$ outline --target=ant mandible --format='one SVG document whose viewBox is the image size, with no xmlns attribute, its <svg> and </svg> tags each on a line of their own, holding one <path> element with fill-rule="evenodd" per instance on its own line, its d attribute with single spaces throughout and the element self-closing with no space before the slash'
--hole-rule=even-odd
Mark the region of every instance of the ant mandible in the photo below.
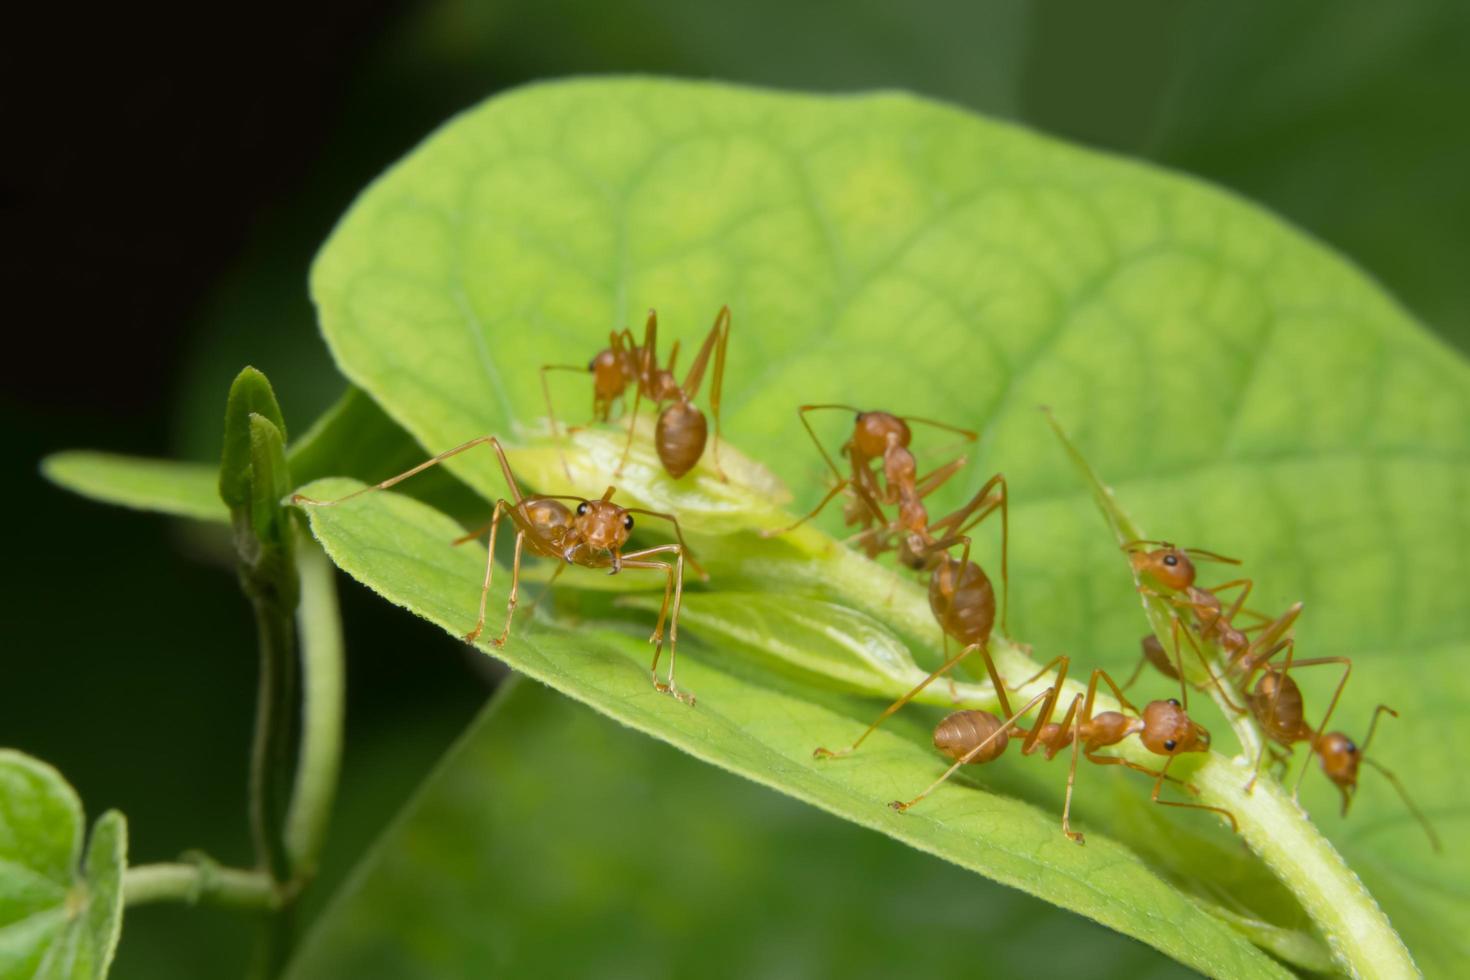
<svg viewBox="0 0 1470 980">
<path fill-rule="evenodd" d="M 649 638 L 656 648 L 650 670 L 655 689 L 693 705 L 694 697 L 676 688 L 675 677 L 677 626 L 681 603 L 685 558 L 702 578 L 707 578 L 686 545 L 676 516 L 639 508 L 626 508 L 610 501 L 616 489 L 610 485 L 600 499 L 592 500 L 573 495 L 523 495 L 500 443 L 495 436 L 481 436 L 436 456 L 396 476 L 332 500 L 323 501 L 296 494 L 291 499 L 294 504 L 323 507 L 339 505 L 363 494 L 385 489 L 465 451 L 488 443 L 494 450 L 512 499 L 498 498 L 489 524 L 459 539 L 458 543 L 491 532 L 476 624 L 463 638 L 472 644 L 483 630 L 494 568 L 495 543 L 500 519 L 508 516 L 517 528 L 505 623 L 499 636 L 491 641 L 497 648 L 507 641 L 517 603 L 522 552 L 528 545 L 532 554 L 559 560 L 548 587 L 568 564 L 610 569 L 609 575 L 625 569 L 660 570 L 666 575 L 664 598 L 654 633 Z M 635 525 L 634 513 L 671 521 L 678 541 L 623 553 L 623 549 Z M 660 682 L 657 676 L 666 620 L 669 626 L 669 669 L 667 682 Z M 651 560 L 654 555 L 673 555 L 674 562 Z M 574 509 L 560 501 L 577 501 Z"/>
<path fill-rule="evenodd" d="M 667 367 L 659 367 L 657 351 L 657 312 L 649 310 L 643 342 L 640 346 L 629 329 L 611 333 L 609 347 L 596 354 L 585 367 L 574 365 L 543 365 L 539 370 L 552 434 L 560 438 L 546 372 L 564 369 L 592 374 L 594 421 L 608 422 L 614 399 L 625 399 L 626 388 L 632 384 L 635 394 L 627 441 L 615 472 L 619 476 L 629 456 L 641 399 L 648 398 L 659 412 L 655 433 L 655 448 L 666 471 L 675 479 L 682 477 L 701 459 L 709 431 L 704 414 L 694 405 L 710 356 L 714 356 L 710 402 L 715 424 L 714 465 L 721 480 L 728 479 L 719 465 L 720 411 L 723 380 L 731 318 L 729 306 L 723 306 L 681 385 L 673 374 L 679 351 L 678 340 L 673 344 Z M 570 480 L 571 475 L 563 453 L 563 466 Z"/>
</svg>

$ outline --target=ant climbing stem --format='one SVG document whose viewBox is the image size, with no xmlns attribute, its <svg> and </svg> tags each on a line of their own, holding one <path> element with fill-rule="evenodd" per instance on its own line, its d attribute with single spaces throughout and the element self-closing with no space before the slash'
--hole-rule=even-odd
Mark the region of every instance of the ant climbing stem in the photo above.
<svg viewBox="0 0 1470 980">
<path fill-rule="evenodd" d="M 915 416 L 898 416 L 884 411 L 866 411 L 847 404 L 803 404 L 798 410 L 800 420 L 837 482 L 813 510 L 789 527 L 761 532 L 765 537 L 786 534 L 815 518 L 843 489 L 852 488 L 860 506 L 847 511 L 847 524 L 860 523 L 865 530 L 874 522 L 887 523 L 881 507 L 900 503 L 902 499 L 895 478 L 900 471 L 908 475 L 902 480 L 915 501 L 933 492 L 963 467 L 964 457 L 951 461 L 924 476 L 917 476 L 912 455 L 908 448 L 912 440 L 911 423 L 929 426 L 960 434 L 965 442 L 976 442 L 979 433 L 942 422 Z M 852 434 L 840 449 L 852 468 L 850 474 L 844 475 L 812 428 L 808 412 L 838 410 L 854 413 L 855 420 Z M 870 464 L 883 460 L 886 485 L 880 483 Z"/>
<path fill-rule="evenodd" d="M 685 558 L 703 579 L 708 577 L 690 553 L 675 515 L 639 508 L 625 508 L 611 501 L 617 489 L 612 485 L 596 500 L 565 494 L 524 496 L 497 437 L 486 435 L 452 448 L 394 477 L 331 500 L 321 501 L 298 494 L 291 497 L 294 504 L 319 507 L 337 506 L 369 492 L 385 490 L 434 465 L 484 444 L 494 450 L 511 499 L 498 498 L 488 525 L 456 540 L 457 544 L 489 531 L 490 537 L 475 626 L 465 634 L 465 641 L 473 643 L 484 629 L 488 596 L 494 578 L 496 538 L 502 518 L 509 518 L 516 528 L 509 592 L 504 627 L 491 644 L 502 647 L 508 639 L 518 600 L 521 558 L 527 547 L 532 555 L 558 560 L 559 566 L 575 564 L 591 568 L 608 568 L 611 575 L 626 569 L 661 571 L 666 577 L 664 597 L 655 629 L 649 640 L 655 647 L 650 671 L 655 689 L 692 704 L 693 696 L 679 690 L 675 681 L 678 618 L 681 607 Z M 677 542 L 626 552 L 622 551 L 635 527 L 635 513 L 671 522 Z M 659 681 L 656 670 L 664 648 L 665 624 L 668 628 L 669 665 L 667 682 Z M 656 556 L 672 556 L 672 562 L 656 560 Z M 574 509 L 562 501 L 576 501 Z"/>
<path fill-rule="evenodd" d="M 714 468 L 722 481 L 728 479 L 719 463 L 720 412 L 731 317 L 728 305 L 720 309 L 714 324 L 695 357 L 682 384 L 673 376 L 680 348 L 677 340 L 672 346 L 667 366 L 660 367 L 657 352 L 657 312 L 650 309 L 641 345 L 628 328 L 609 334 L 609 346 L 594 356 L 585 369 L 574 365 L 546 365 L 541 368 L 542 385 L 553 437 L 557 438 L 565 473 L 571 478 L 556 419 L 546 372 L 558 370 L 585 371 L 593 376 L 594 392 L 593 421 L 609 422 L 613 400 L 620 400 L 626 409 L 626 390 L 631 386 L 634 392 L 633 408 L 628 416 L 628 437 L 614 475 L 620 475 L 630 453 L 642 400 L 649 399 L 659 414 L 655 429 L 655 447 L 663 467 L 676 480 L 692 469 L 702 456 L 709 432 L 705 416 L 693 403 L 701 387 L 712 356 L 711 403 L 715 429 L 713 455 Z"/>
</svg>

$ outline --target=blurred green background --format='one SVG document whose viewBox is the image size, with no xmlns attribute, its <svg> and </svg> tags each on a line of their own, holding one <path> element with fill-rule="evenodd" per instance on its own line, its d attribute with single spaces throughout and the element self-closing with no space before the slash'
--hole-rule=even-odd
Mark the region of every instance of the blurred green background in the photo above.
<svg viewBox="0 0 1470 980">
<path fill-rule="evenodd" d="M 1470 351 L 1470 294 L 1462 286 L 1470 245 L 1470 6 L 1424 0 L 1229 4 L 1055 0 L 992 2 L 679 2 L 329 0 L 304 7 L 268 1 L 206 23 L 183 5 L 21 24 L 16 36 L 35 40 L 5 65 L 16 137 L 2 164 L 11 348 L 1 400 L 12 511 L 0 740 L 53 762 L 76 785 L 91 814 L 113 805 L 130 816 L 133 856 L 156 861 L 199 846 L 230 862 L 249 860 L 243 798 L 256 662 L 250 616 L 218 539 L 198 529 L 92 505 L 44 485 L 34 465 L 45 452 L 76 446 L 199 459 L 216 458 L 225 389 L 241 364 L 255 363 L 275 382 L 289 422 L 298 432 L 343 389 L 316 334 L 304 279 L 314 251 L 359 188 L 451 114 L 493 93 L 535 79 L 604 72 L 648 72 L 828 91 L 903 87 L 1084 143 L 1187 171 L 1237 190 L 1351 256 L 1451 345 Z M 872 867 L 875 877 L 902 878 L 905 903 L 864 904 L 859 880 L 839 916 L 813 916 L 809 938 L 790 925 L 805 903 L 780 903 L 736 922 L 714 914 L 731 883 L 716 864 L 691 891 L 648 876 L 628 916 L 655 915 L 662 895 L 708 911 L 682 919 L 688 929 L 729 930 L 712 945 L 732 949 L 771 940 L 794 951 L 792 975 L 869 975 L 924 963 L 944 924 L 1018 923 L 955 936 L 973 944 L 970 973 L 1001 975 L 1024 968 L 1025 954 L 1065 935 L 1082 969 L 1107 957 L 1140 971 L 1172 969 L 1148 950 L 722 774 L 699 770 L 662 748 L 619 744 L 606 763 L 681 771 L 688 798 L 763 814 L 764 835 L 727 820 L 712 828 L 660 826 L 645 850 L 693 854 L 801 839 L 815 868 Z M 338 823 L 308 915 L 321 905 L 481 706 L 497 679 L 449 638 L 342 582 L 349 654 L 349 734 Z M 236 976 L 251 927 L 215 911 L 153 908 L 128 916 L 116 977 Z M 863 918 L 912 917 L 914 928 L 871 930 L 874 956 L 860 960 L 802 959 Z M 603 921 L 585 934 L 588 944 L 640 941 Z M 554 704 L 521 727 L 601 724 L 590 720 L 557 720 Z M 625 956 L 611 975 L 655 975 L 658 969 Z M 560 968 L 590 974 L 598 961 L 570 956 Z M 652 780 L 646 813 L 667 812 Z"/>
</svg>

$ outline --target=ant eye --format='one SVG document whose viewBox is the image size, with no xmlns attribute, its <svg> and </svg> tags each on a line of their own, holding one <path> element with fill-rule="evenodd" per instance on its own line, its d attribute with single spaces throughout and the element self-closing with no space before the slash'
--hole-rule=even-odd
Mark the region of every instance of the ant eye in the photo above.
<svg viewBox="0 0 1470 980">
<path fill-rule="evenodd" d="M 623 523 L 625 529 L 631 531 L 634 526 L 634 519 L 630 513 L 629 515 L 625 515 Z"/>
<path fill-rule="evenodd" d="M 1349 741 L 1344 746 L 1344 751 L 1349 754 L 1354 754 L 1358 751 L 1357 747 L 1353 742 Z"/>
<path fill-rule="evenodd" d="M 1169 554 L 1163 557 L 1163 564 L 1173 567 L 1178 565 L 1178 559 L 1176 555 Z"/>
<path fill-rule="evenodd" d="M 1172 752 L 1176 748 L 1177 744 L 1176 740 L 1170 738 L 1163 743 L 1165 749 Z"/>
<path fill-rule="evenodd" d="M 861 424 L 863 420 L 866 413 L 862 412 L 858 412 L 855 417 L 855 421 L 857 424 Z"/>
<path fill-rule="evenodd" d="M 595 366 L 596 362 L 595 358 L 588 362 L 587 370 L 590 373 L 595 371 Z"/>
<path fill-rule="evenodd" d="M 589 505 L 585 500 L 576 507 L 576 514 L 579 516 L 584 516 L 588 513 Z"/>
<path fill-rule="evenodd" d="M 1180 703 L 1178 699 L 1172 698 L 1168 699 L 1168 703 L 1176 707 L 1180 707 Z"/>
</svg>

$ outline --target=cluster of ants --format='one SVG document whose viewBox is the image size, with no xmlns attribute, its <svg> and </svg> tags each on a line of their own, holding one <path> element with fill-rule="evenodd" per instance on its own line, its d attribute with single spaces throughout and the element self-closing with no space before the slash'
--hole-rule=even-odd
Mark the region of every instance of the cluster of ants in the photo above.
<svg viewBox="0 0 1470 980">
<path fill-rule="evenodd" d="M 1209 751 L 1211 734 L 1188 714 L 1189 682 L 1182 651 L 1188 646 L 1227 710 L 1252 715 L 1265 736 L 1247 790 L 1254 786 L 1266 757 L 1285 770 L 1293 745 L 1303 741 L 1311 750 L 1292 791 L 1299 785 L 1313 754 L 1340 794 L 1346 815 L 1364 762 L 1387 777 L 1439 850 L 1438 838 L 1394 774 L 1366 754 L 1387 705 L 1378 706 L 1361 747 L 1343 732 L 1326 730 L 1352 669 L 1349 657 L 1296 658 L 1292 630 L 1302 608 L 1299 602 L 1275 618 L 1245 607 L 1253 582 L 1242 577 L 1208 589 L 1197 584 L 1195 560 L 1239 564 L 1219 554 L 1160 541 L 1136 541 L 1123 546 L 1143 592 L 1166 602 L 1170 611 L 1172 652 L 1153 634 L 1143 638 L 1140 665 L 1121 687 L 1104 669 L 1093 669 L 1085 693 L 1074 693 L 1059 716 L 1070 659 L 1059 655 L 1022 684 L 1007 686 L 988 651 L 998 606 L 991 578 L 971 556 L 971 530 L 994 513 L 1000 517 L 1001 630 L 1005 630 L 1008 595 L 1008 501 L 1005 477 L 996 473 L 956 511 L 932 519 L 924 500 L 963 468 L 967 459 L 959 454 L 922 475 L 911 447 L 913 424 L 943 429 L 973 443 L 977 433 L 937 421 L 833 404 L 801 405 L 798 416 L 836 480 L 821 502 L 797 523 L 766 535 L 782 535 L 815 518 L 839 493 L 847 493 L 844 519 L 869 559 L 892 550 L 903 567 L 928 575 L 929 603 L 945 640 L 944 662 L 922 682 L 886 708 L 850 746 L 837 751 L 817 748 L 814 755 L 829 759 L 850 755 L 887 719 L 966 658 L 978 652 L 993 686 L 1000 713 L 971 709 L 952 712 L 934 728 L 933 743 L 953 763 L 914 799 L 890 804 L 900 812 L 916 805 L 964 765 L 991 763 L 1019 739 L 1021 755 L 1071 753 L 1061 829 L 1078 843 L 1084 836 L 1070 828 L 1070 808 L 1079 757 L 1100 765 L 1122 765 L 1153 777 L 1152 801 L 1161 805 L 1212 811 L 1237 824 L 1227 809 L 1159 798 L 1165 780 L 1193 789 L 1167 773 L 1179 755 Z M 612 485 L 596 501 L 571 494 L 523 494 L 498 438 L 485 435 L 446 451 L 399 475 L 328 502 L 295 496 L 295 503 L 327 507 L 390 486 L 482 444 L 493 448 L 511 497 L 497 499 L 490 522 L 455 543 L 490 535 L 477 621 L 465 638 L 473 643 L 484 629 L 499 523 L 508 516 L 516 530 L 504 627 L 492 644 L 505 644 L 517 605 L 522 551 L 558 561 L 551 583 L 566 566 L 659 571 L 665 576 L 664 597 L 654 632 L 653 687 L 691 705 L 695 698 L 677 687 L 674 672 L 685 560 L 704 579 L 709 578 L 689 551 L 676 515 L 615 504 Z M 712 356 L 711 409 L 715 420 L 714 465 L 718 475 L 719 413 L 731 312 L 722 308 L 681 383 L 676 379 L 677 341 L 664 367 L 658 362 L 656 313 L 650 311 L 641 345 L 629 329 L 610 334 L 609 345 L 585 365 L 546 365 L 540 371 L 552 435 L 560 437 L 546 373 L 569 369 L 592 375 L 594 422 L 607 423 L 632 389 L 634 400 L 617 476 L 628 459 L 641 402 L 648 400 L 657 414 L 654 445 L 665 471 L 677 480 L 699 463 L 708 440 L 708 425 L 695 400 Z M 1293 670 L 1335 664 L 1344 669 L 1320 724 L 1311 727 Z M 1179 697 L 1149 701 L 1140 711 L 1124 694 L 1149 662 L 1180 685 Z M 810 426 L 809 412 L 844 411 L 854 414 L 852 433 L 840 449 L 840 467 Z M 670 522 L 677 542 L 625 551 L 637 514 Z M 1164 758 L 1157 770 L 1101 751 L 1135 735 L 1149 752 Z M 1015 709 L 1008 696 L 1056 670 L 1046 689 Z M 1121 710 L 1094 710 L 1100 684 L 1109 687 Z M 657 677 L 667 624 L 669 655 L 668 680 Z M 1220 594 L 1238 592 L 1227 606 Z M 950 656 L 951 638 L 963 648 Z"/>
</svg>

